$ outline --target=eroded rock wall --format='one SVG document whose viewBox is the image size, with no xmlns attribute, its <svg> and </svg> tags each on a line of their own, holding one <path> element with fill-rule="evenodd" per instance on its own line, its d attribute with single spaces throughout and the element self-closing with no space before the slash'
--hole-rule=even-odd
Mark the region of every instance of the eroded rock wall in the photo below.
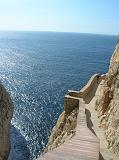
<svg viewBox="0 0 119 160">
<path fill-rule="evenodd" d="M 54 149 L 55 148 L 59 146 L 69 139 L 75 134 L 75 130 L 77 123 L 77 118 L 78 112 L 79 110 L 77 106 L 74 110 L 69 113 L 70 112 L 66 113 L 65 111 L 60 115 L 56 124 L 52 131 L 52 132 L 47 145 L 44 152 L 47 152 Z"/>
<path fill-rule="evenodd" d="M 13 113 L 13 106 L 12 101 L 9 94 L 5 89 L 1 83 L 0 84 L 0 160 L 7 160 L 9 154 L 10 148 L 10 128 L 11 120 Z"/>
<path fill-rule="evenodd" d="M 97 99 L 95 109 L 98 111 L 100 119 L 100 127 L 103 127 L 105 130 L 105 134 L 108 144 L 108 148 L 117 153 L 119 153 L 119 41 L 111 58 L 110 63 L 109 69 L 104 82 L 102 86 L 99 94 Z"/>
</svg>

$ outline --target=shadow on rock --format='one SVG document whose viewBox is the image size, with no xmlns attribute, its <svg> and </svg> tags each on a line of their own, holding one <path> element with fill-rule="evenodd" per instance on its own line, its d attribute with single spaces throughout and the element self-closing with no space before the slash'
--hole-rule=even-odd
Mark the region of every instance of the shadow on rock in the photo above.
<svg viewBox="0 0 119 160">
<path fill-rule="evenodd" d="M 8 160 L 29 160 L 30 158 L 30 152 L 27 146 L 27 143 L 25 139 L 18 129 L 13 126 L 11 128 L 11 149 L 10 154 Z"/>
<path fill-rule="evenodd" d="M 101 153 L 99 153 L 99 160 L 104 160 L 104 159 Z"/>
<path fill-rule="evenodd" d="M 87 109 L 85 109 L 85 112 L 87 121 L 87 125 L 90 130 L 91 130 L 94 135 L 96 135 L 95 131 L 92 129 L 93 125 L 91 118 L 91 114 L 89 110 Z"/>
</svg>

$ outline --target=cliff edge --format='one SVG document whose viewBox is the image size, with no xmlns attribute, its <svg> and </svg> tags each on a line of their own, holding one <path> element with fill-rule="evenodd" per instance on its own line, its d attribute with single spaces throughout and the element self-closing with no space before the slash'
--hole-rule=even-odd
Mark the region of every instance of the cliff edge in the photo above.
<svg viewBox="0 0 119 160">
<path fill-rule="evenodd" d="M 7 160 L 9 154 L 10 148 L 10 128 L 11 120 L 13 113 L 13 104 L 9 94 L 5 89 L 1 83 L 0 84 L 0 160 Z"/>
<path fill-rule="evenodd" d="M 98 115 L 100 119 L 100 127 L 104 128 L 105 134 L 106 139 L 108 143 L 108 148 L 112 151 L 116 153 L 119 153 L 119 36 L 118 38 L 118 42 L 116 46 L 115 50 L 111 58 L 110 63 L 109 69 L 103 84 L 102 85 L 96 101 L 95 109 L 98 111 Z"/>
<path fill-rule="evenodd" d="M 75 134 L 75 130 L 77 123 L 77 118 L 79 110 L 79 109 L 77 106 L 74 110 L 68 113 L 67 114 L 64 110 L 62 113 L 59 117 L 57 123 L 54 127 L 52 131 L 51 136 L 50 135 L 49 140 L 44 152 L 46 153 L 47 152 L 54 149 L 55 148 L 59 146 L 70 139 L 71 139 L 71 137 Z"/>
</svg>

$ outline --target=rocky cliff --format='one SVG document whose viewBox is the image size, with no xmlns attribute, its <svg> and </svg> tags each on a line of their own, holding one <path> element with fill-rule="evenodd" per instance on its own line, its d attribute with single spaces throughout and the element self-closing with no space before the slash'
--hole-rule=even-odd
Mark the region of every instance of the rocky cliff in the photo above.
<svg viewBox="0 0 119 160">
<path fill-rule="evenodd" d="M 48 151 L 52 150 L 57 147 L 64 143 L 64 142 L 68 140 L 75 134 L 75 130 L 77 123 L 77 118 L 78 112 L 79 110 L 77 106 L 76 108 L 72 110 L 73 111 L 66 113 L 68 112 L 63 111 L 61 115 L 59 117 L 56 125 L 53 129 L 47 145 L 44 152 L 48 152 Z"/>
<path fill-rule="evenodd" d="M 118 38 L 118 42 L 114 52 L 111 58 L 110 63 L 109 69 L 105 79 L 99 93 L 96 103 L 95 109 L 98 111 L 100 120 L 100 127 L 103 127 L 105 131 L 105 135 L 108 143 L 108 148 L 112 150 L 114 152 L 119 153 L 119 40 Z"/>
<path fill-rule="evenodd" d="M 13 106 L 12 101 L 9 94 L 2 85 L 0 82 L 0 160 L 7 160 L 9 154 L 10 148 L 10 124 L 13 112 Z"/>
</svg>

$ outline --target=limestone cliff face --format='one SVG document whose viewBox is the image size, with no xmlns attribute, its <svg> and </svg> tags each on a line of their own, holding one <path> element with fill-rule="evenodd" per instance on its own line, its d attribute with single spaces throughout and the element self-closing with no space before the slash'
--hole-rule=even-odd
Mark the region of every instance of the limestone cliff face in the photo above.
<svg viewBox="0 0 119 160">
<path fill-rule="evenodd" d="M 110 62 L 110 64 L 108 72 L 106 75 L 106 79 L 105 79 L 99 94 L 96 103 L 96 107 L 94 108 L 98 111 L 100 119 L 100 126 L 105 128 L 105 135 L 108 142 L 108 148 L 117 153 L 119 153 L 119 41 L 112 56 Z"/>
<path fill-rule="evenodd" d="M 66 111 L 62 112 L 62 113 L 59 117 L 55 127 L 53 129 L 47 145 L 44 152 L 48 152 L 49 150 L 53 150 L 55 148 L 59 146 L 69 139 L 74 135 L 76 126 L 77 124 L 77 119 L 78 111 L 79 111 L 78 107 L 76 108 L 72 111 L 68 113 L 64 112 Z"/>
<path fill-rule="evenodd" d="M 10 124 L 13 112 L 13 106 L 12 101 L 9 94 L 8 93 L 2 85 L 0 82 L 0 160 L 7 160 L 9 154 L 10 148 Z"/>
</svg>

